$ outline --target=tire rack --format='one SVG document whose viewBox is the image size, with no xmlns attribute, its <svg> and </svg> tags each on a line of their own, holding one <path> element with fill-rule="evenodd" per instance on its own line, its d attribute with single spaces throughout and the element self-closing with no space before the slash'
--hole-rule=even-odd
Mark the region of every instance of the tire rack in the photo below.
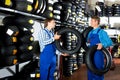
<svg viewBox="0 0 120 80">
<path fill-rule="evenodd" d="M 42 21 L 46 19 L 45 17 L 40 16 L 29 13 L 16 10 L 8 8 L 0 7 L 1 14 L 2 12 L 4 16 L 4 13 L 6 16 L 9 12 L 10 15 L 17 15 L 18 14 L 27 16 L 38 19 Z M 15 65 L 15 73 L 11 68 L 10 70 L 9 66 L 4 69 L 7 69 L 10 73 L 15 74 L 19 72 L 19 63 Z M 56 21 L 57 24 L 60 25 L 72 26 L 76 26 L 77 27 L 78 26 L 79 28 L 79 25 L 76 25 L 71 23 L 63 22 L 61 23 L 60 21 Z M 58 73 L 58 75 L 61 79 L 61 75 L 62 71 L 61 72 L 62 68 L 60 66 L 59 70 L 60 68 L 60 73 Z M 60 63 L 58 59 L 58 64 L 60 65 L 62 61 L 61 60 L 61 56 L 60 59 Z M 85 22 L 81 22 L 79 23 L 83 23 Z M 60 75 L 59 76 L 59 74 L 60 74 Z"/>
<path fill-rule="evenodd" d="M 44 20 L 46 18 L 32 14 L 20 11 L 8 8 L 0 7 L 1 14 L 2 12 L 4 17 L 4 13 L 6 16 L 8 13 L 12 15 L 17 14 L 28 16 L 35 18 L 38 18 Z M 13 74 L 13 75 L 18 73 L 20 68 L 19 65 L 20 64 L 24 63 L 23 61 L 22 63 L 18 63 L 14 65 L 10 66 L 3 67 L 5 68 L 4 69 L 8 70 L 11 74 Z M 15 73 L 10 67 L 14 66 L 15 66 Z M 2 69 L 4 68 L 0 68 L 1 69 Z"/>
</svg>

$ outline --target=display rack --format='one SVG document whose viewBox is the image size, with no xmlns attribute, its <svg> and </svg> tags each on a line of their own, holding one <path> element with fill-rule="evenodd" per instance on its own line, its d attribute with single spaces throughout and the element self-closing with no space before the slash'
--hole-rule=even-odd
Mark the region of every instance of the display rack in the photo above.
<svg viewBox="0 0 120 80">
<path fill-rule="evenodd" d="M 7 15 L 21 15 L 26 16 L 40 20 L 42 20 L 42 21 L 46 19 L 47 18 L 34 14 L 25 12 L 16 10 L 14 9 L 2 7 L 0 7 L 0 13 L 2 13 L 3 13 L 3 17 L 5 13 L 5 17 Z M 7 69 L 12 75 L 13 73 L 13 75 L 18 73 L 19 71 L 19 67 L 20 69 L 19 64 L 20 64 L 22 63 L 19 63 L 14 65 L 15 67 L 15 72 L 11 69 L 9 68 L 10 66 L 5 67 L 5 69 Z M 60 23 L 62 22 L 58 20 L 56 20 L 56 23 L 61 25 L 70 26 L 80 26 L 72 23 L 64 22 Z M 78 22 L 81 23 L 82 23 L 82 22 Z M 59 60 L 58 63 L 59 65 Z M 0 14 L 1 16 L 2 14 Z M 83 22 L 83 23 L 84 23 L 85 22 Z M 60 56 L 59 57 L 60 59 Z"/>
</svg>

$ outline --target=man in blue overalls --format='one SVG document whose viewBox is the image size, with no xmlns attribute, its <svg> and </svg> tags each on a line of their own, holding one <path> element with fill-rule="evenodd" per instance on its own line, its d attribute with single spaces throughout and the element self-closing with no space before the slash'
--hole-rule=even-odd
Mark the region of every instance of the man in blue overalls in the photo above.
<svg viewBox="0 0 120 80">
<path fill-rule="evenodd" d="M 91 19 L 91 27 L 93 27 L 93 30 L 90 31 L 88 35 L 88 40 L 90 43 L 90 47 L 96 45 L 98 45 L 97 50 L 95 53 L 94 57 L 94 61 L 96 68 L 101 69 L 105 68 L 104 67 L 104 53 L 103 55 L 102 51 L 99 50 L 103 47 L 107 48 L 105 47 L 109 47 L 113 44 L 111 39 L 109 37 L 107 33 L 99 27 L 100 19 L 100 18 L 96 16 L 92 16 Z M 98 75 L 95 74 L 89 70 L 88 71 L 88 80 L 104 80 L 104 75 L 100 75 L 102 76 Z"/>
<path fill-rule="evenodd" d="M 52 18 L 48 18 L 50 19 L 46 19 L 44 25 L 46 27 L 38 32 L 38 36 L 40 48 L 41 53 L 40 54 L 40 80 L 54 80 L 54 74 L 56 66 L 56 48 L 54 42 L 56 40 L 60 38 L 60 35 L 56 34 L 58 33 L 54 34 L 53 30 L 55 27 L 55 20 Z M 67 56 L 67 54 L 62 54 L 63 56 Z"/>
</svg>

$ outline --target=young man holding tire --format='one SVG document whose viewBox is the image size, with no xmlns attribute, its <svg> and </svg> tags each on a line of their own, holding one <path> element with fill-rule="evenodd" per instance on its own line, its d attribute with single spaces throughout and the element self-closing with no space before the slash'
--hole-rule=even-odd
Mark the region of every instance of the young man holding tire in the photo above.
<svg viewBox="0 0 120 80">
<path fill-rule="evenodd" d="M 101 52 L 102 47 L 106 47 L 105 48 L 112 46 L 112 44 L 113 44 L 111 39 L 109 37 L 107 33 L 108 32 L 106 32 L 99 27 L 100 22 L 100 18 L 97 16 L 92 16 L 91 19 L 91 27 L 93 27 L 93 29 L 89 32 L 88 37 L 89 38 L 87 38 L 90 44 L 90 47 L 97 45 L 97 51 L 95 53 L 93 59 L 94 57 L 93 61 L 97 69 L 102 70 L 104 67 L 104 55 L 102 51 Z M 90 70 L 88 68 L 88 80 L 104 80 L 104 75 L 98 75 L 94 73 Z"/>
<path fill-rule="evenodd" d="M 55 28 L 55 24 L 56 24 L 54 19 L 53 18 L 49 18 L 45 20 L 44 25 L 45 26 L 43 30 L 42 28 L 42 30 L 38 32 L 38 36 L 41 54 L 40 52 L 40 80 L 54 80 L 54 74 L 56 66 L 56 48 L 54 42 L 55 40 L 59 39 L 61 35 L 58 35 L 56 32 L 54 35 L 53 29 Z M 61 54 L 61 55 L 66 56 L 68 55 L 64 53 L 65 54 Z"/>
</svg>

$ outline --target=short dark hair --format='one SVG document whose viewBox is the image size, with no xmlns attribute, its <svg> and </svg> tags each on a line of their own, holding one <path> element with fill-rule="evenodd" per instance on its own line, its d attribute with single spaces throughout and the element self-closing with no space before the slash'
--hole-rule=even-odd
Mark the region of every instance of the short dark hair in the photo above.
<svg viewBox="0 0 120 80">
<path fill-rule="evenodd" d="M 96 22 L 97 20 L 99 25 L 100 23 L 100 17 L 96 16 L 92 16 L 91 18 L 96 20 Z"/>
<path fill-rule="evenodd" d="M 44 27 L 47 27 L 48 26 L 48 22 L 52 21 L 53 20 L 55 19 L 53 18 L 48 18 L 46 19 L 45 19 L 44 23 Z"/>
</svg>

